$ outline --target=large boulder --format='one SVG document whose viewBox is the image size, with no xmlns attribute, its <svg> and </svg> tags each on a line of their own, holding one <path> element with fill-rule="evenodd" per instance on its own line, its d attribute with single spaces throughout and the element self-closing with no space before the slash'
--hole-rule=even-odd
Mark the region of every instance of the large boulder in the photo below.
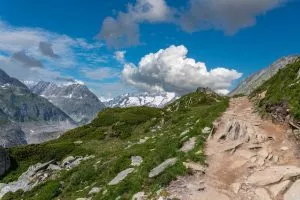
<svg viewBox="0 0 300 200">
<path fill-rule="evenodd" d="M 0 176 L 2 176 L 10 167 L 10 158 L 8 152 L 2 147 L 0 147 Z"/>
</svg>

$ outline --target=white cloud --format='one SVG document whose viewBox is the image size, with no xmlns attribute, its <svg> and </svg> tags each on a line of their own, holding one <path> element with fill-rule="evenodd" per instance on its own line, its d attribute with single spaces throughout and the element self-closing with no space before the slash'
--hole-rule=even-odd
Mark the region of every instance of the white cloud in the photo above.
<svg viewBox="0 0 300 200">
<path fill-rule="evenodd" d="M 103 80 L 111 78 L 115 78 L 119 76 L 120 73 L 116 70 L 112 68 L 106 67 L 100 67 L 102 68 L 94 69 L 83 69 L 82 71 L 87 78 L 94 80 Z"/>
<path fill-rule="evenodd" d="M 154 91 L 160 91 L 175 92 L 181 94 L 187 93 L 193 91 L 198 87 L 209 87 L 218 92 L 226 93 L 230 87 L 232 82 L 242 76 L 242 74 L 236 71 L 218 67 L 208 71 L 204 62 L 198 62 L 191 58 L 186 58 L 188 51 L 184 46 L 171 46 L 166 49 L 162 49 L 155 53 L 151 53 L 143 57 L 137 67 L 133 64 L 125 64 L 122 74 L 122 78 L 129 84 L 141 90 Z"/>
<path fill-rule="evenodd" d="M 121 63 L 125 63 L 126 62 L 125 57 L 126 51 L 115 51 L 114 56 L 115 59 Z"/>
<path fill-rule="evenodd" d="M 186 5 L 181 5 L 179 10 L 167 5 L 166 0 L 137 0 L 135 5 L 129 4 L 126 12 L 119 12 L 115 18 L 111 17 L 108 17 L 104 19 L 99 35 L 99 38 L 106 41 L 107 45 L 114 48 L 119 48 L 138 45 L 140 42 L 140 35 L 139 24 L 144 23 L 172 23 L 179 26 L 186 32 L 190 32 L 213 29 L 224 31 L 227 34 L 233 34 L 241 29 L 255 25 L 257 17 L 283 5 L 290 0 L 188 0 Z"/>
<path fill-rule="evenodd" d="M 80 38 L 72 38 L 66 35 L 59 34 L 42 29 L 38 28 L 18 27 L 12 26 L 0 20 L 0 52 L 3 52 L 8 55 L 12 55 L 17 52 L 23 51 L 25 50 L 28 56 L 33 57 L 36 59 L 45 61 L 51 64 L 56 66 L 68 68 L 76 66 L 78 63 L 77 53 L 80 51 L 89 51 L 89 54 L 92 54 L 94 49 L 98 49 L 104 45 L 99 42 L 89 43 L 84 39 Z M 58 57 L 60 59 L 53 59 Z"/>
<path fill-rule="evenodd" d="M 92 74 L 90 67 L 92 66 L 99 65 L 99 63 L 108 62 L 109 56 L 98 53 L 103 44 L 97 41 L 91 43 L 81 38 L 73 38 L 66 35 L 54 33 L 40 28 L 16 27 L 11 25 L 0 20 L 0 68 L 7 72 L 10 76 L 15 77 L 23 81 L 27 81 L 34 82 L 42 80 L 63 83 L 69 83 L 74 82 L 79 83 L 80 81 L 74 79 L 80 77 L 81 67 L 85 66 L 88 74 Z M 74 77 L 66 75 L 71 70 Z"/>
<path fill-rule="evenodd" d="M 110 17 L 105 18 L 102 24 L 101 30 L 99 34 L 99 38 L 105 40 L 108 46 L 115 48 L 138 45 L 140 41 L 139 37 L 139 23 L 146 22 L 153 23 L 168 22 L 172 21 L 173 15 L 173 10 L 168 6 L 164 0 L 137 0 L 136 5 L 128 4 L 127 8 L 127 12 L 119 12 L 116 18 Z"/>
</svg>

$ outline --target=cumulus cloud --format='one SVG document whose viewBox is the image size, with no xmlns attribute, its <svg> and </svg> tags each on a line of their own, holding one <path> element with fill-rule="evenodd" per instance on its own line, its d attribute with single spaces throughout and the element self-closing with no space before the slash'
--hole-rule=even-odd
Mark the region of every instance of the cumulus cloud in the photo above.
<svg viewBox="0 0 300 200">
<path fill-rule="evenodd" d="M 105 40 L 109 47 L 118 48 L 132 46 L 136 45 L 140 43 L 140 36 L 139 23 L 172 23 L 179 26 L 186 32 L 192 32 L 204 30 L 214 29 L 223 31 L 227 34 L 233 34 L 241 29 L 255 25 L 257 16 L 263 15 L 267 12 L 272 10 L 285 4 L 288 0 L 188 0 L 186 5 L 182 5 L 180 10 L 173 8 L 167 5 L 166 0 L 137 0 L 135 5 L 129 4 L 126 12 L 119 12 L 116 17 L 108 17 L 104 19 L 99 35 L 100 39 Z"/>
<path fill-rule="evenodd" d="M 51 44 L 47 42 L 43 42 L 43 41 L 39 43 L 39 49 L 42 54 L 46 56 L 48 56 L 52 58 L 58 58 L 60 57 L 56 54 L 54 52 L 52 48 L 52 44 Z"/>
<path fill-rule="evenodd" d="M 114 56 L 115 59 L 121 63 L 125 63 L 125 57 L 126 51 L 115 51 Z"/>
<path fill-rule="evenodd" d="M 120 73 L 116 70 L 112 68 L 108 67 L 100 67 L 102 68 L 94 69 L 85 69 L 81 70 L 85 76 L 86 77 L 93 80 L 103 80 L 112 78 L 116 78 L 119 74 Z"/>
<path fill-rule="evenodd" d="M 24 50 L 21 50 L 23 51 L 19 51 L 14 53 L 13 52 L 12 59 L 19 62 L 25 66 L 30 67 L 43 67 L 42 63 L 38 60 L 33 57 L 30 56 L 26 54 Z"/>
<path fill-rule="evenodd" d="M 139 29 L 139 23 L 145 22 L 152 23 L 168 22 L 172 21 L 173 15 L 173 10 L 168 6 L 164 0 L 137 0 L 135 5 L 128 4 L 127 8 L 127 12 L 119 12 L 116 17 L 117 18 L 109 17 L 105 18 L 102 24 L 101 30 L 99 34 L 99 38 L 105 40 L 108 46 L 116 48 L 131 46 L 139 44 L 140 40 Z"/>
<path fill-rule="evenodd" d="M 276 8 L 282 5 L 288 1 L 286 0 L 190 0 L 189 8 L 180 15 L 179 23 L 184 30 L 190 32 L 201 30 L 215 29 L 224 31 L 228 34 L 232 34 L 236 32 L 240 29 L 252 26 L 256 24 L 256 17 Z"/>
<path fill-rule="evenodd" d="M 129 84 L 141 90 L 154 91 L 160 91 L 175 92 L 180 94 L 184 94 L 193 91 L 198 87 L 208 87 L 220 93 L 228 93 L 228 89 L 231 87 L 232 81 L 240 78 L 243 75 L 235 70 L 218 67 L 210 70 L 207 70 L 205 63 L 196 61 L 193 59 L 187 57 L 188 49 L 183 46 L 171 46 L 166 49 L 162 49 L 155 53 L 151 53 L 143 57 L 137 67 L 133 64 L 125 64 L 122 74 L 122 79 Z"/>
</svg>

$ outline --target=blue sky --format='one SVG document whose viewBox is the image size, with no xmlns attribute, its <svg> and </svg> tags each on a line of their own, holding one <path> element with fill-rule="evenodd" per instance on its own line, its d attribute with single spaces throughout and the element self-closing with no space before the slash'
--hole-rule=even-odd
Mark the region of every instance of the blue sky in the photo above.
<svg viewBox="0 0 300 200">
<path fill-rule="evenodd" d="M 277 0 L 246 0 L 242 2 L 238 0 L 229 0 L 225 3 L 215 0 L 134 0 L 130 1 L 120 0 L 103 1 L 93 0 L 86 1 L 78 0 L 71 1 L 5 0 L 0 0 L 0 66 L 11 75 L 24 80 L 35 81 L 42 79 L 59 81 L 73 79 L 82 81 L 87 85 L 99 96 L 109 97 L 128 92 L 139 90 L 162 90 L 170 92 L 186 93 L 199 86 L 212 86 L 215 90 L 224 92 L 233 88 L 239 80 L 241 73 L 243 78 L 260 69 L 267 66 L 280 57 L 300 53 L 299 1 Z M 39 46 L 41 42 L 45 42 L 47 48 L 43 50 Z M 114 23 L 105 24 L 110 16 Z M 145 56 L 145 62 L 139 65 L 139 61 Z M 163 52 L 157 53 L 161 48 Z M 189 59 L 193 59 L 192 65 Z"/>
</svg>

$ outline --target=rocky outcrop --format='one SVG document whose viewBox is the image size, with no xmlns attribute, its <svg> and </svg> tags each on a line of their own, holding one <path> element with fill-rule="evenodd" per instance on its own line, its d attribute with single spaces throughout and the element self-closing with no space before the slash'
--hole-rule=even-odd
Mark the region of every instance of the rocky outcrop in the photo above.
<svg viewBox="0 0 300 200">
<path fill-rule="evenodd" d="M 260 86 L 267 80 L 274 76 L 279 70 L 285 67 L 289 64 L 294 62 L 300 57 L 298 56 L 288 56 L 280 59 L 275 62 L 270 66 L 256 73 L 242 81 L 229 95 L 231 96 L 239 94 L 243 94 L 248 95 L 253 91 Z"/>
<path fill-rule="evenodd" d="M 50 178 L 55 178 L 60 170 L 68 170 L 77 166 L 83 161 L 94 158 L 95 157 L 91 155 L 91 156 L 82 157 L 80 156 L 76 157 L 70 156 L 63 160 L 61 163 L 54 160 L 44 163 L 38 163 L 34 165 L 29 167 L 27 171 L 22 174 L 18 179 L 17 181 L 12 182 L 5 184 L 7 183 L 0 183 L 0 200 L 6 193 L 11 192 L 15 192 L 19 190 L 28 191 L 47 180 Z"/>
<path fill-rule="evenodd" d="M 4 148 L 0 147 L 0 177 L 8 171 L 10 167 L 10 158 L 8 153 Z"/>
</svg>

